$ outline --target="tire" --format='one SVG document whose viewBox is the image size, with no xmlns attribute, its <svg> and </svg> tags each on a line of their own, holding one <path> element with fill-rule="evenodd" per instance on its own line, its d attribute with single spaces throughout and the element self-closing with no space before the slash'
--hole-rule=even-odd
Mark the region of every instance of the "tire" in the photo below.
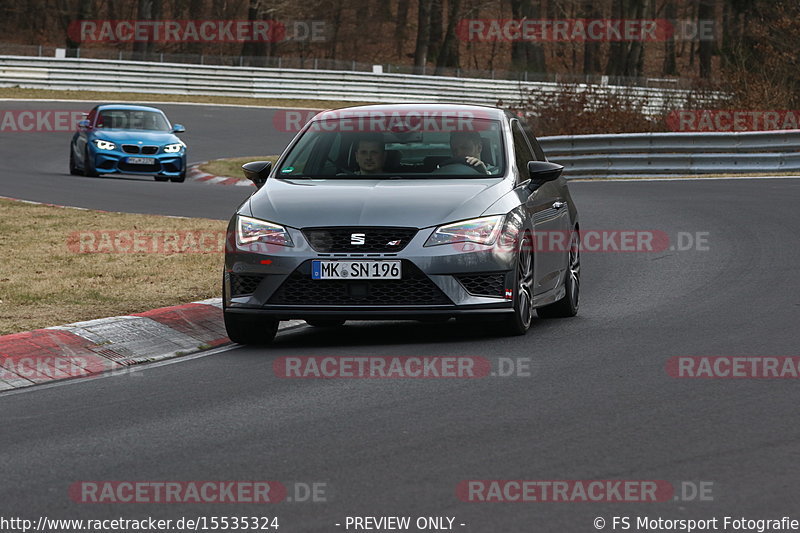
<svg viewBox="0 0 800 533">
<path fill-rule="evenodd" d="M 69 167 L 69 171 L 70 175 L 84 175 L 77 167 L 75 160 L 74 153 L 74 149 L 72 145 L 70 145 Z"/>
<path fill-rule="evenodd" d="M 326 328 L 330 328 L 339 327 L 345 324 L 346 320 L 342 319 L 306 319 L 305 322 L 309 325 L 313 327 Z"/>
<path fill-rule="evenodd" d="M 179 176 L 175 177 L 171 177 L 168 179 L 172 182 L 180 183 L 184 182 L 186 178 L 186 174 L 184 170 Z"/>
<path fill-rule="evenodd" d="M 155 181 L 160 182 L 165 182 L 169 180 L 169 177 L 165 176 L 155 175 L 154 177 Z"/>
<path fill-rule="evenodd" d="M 512 316 L 505 318 L 502 323 L 502 334 L 510 336 L 517 336 L 526 334 L 530 327 L 533 313 L 532 300 L 534 279 L 533 262 L 533 248 L 531 238 L 527 233 L 521 241 L 517 255 L 513 302 L 513 312 Z"/>
<path fill-rule="evenodd" d="M 572 233 L 568 255 L 568 270 L 565 282 L 565 295 L 559 300 L 551 304 L 537 309 L 538 316 L 542 318 L 564 318 L 573 317 L 577 315 L 579 305 L 580 279 L 580 248 L 579 233 L 577 227 Z"/>
<path fill-rule="evenodd" d="M 84 163 L 83 161 L 84 170 L 83 172 L 85 176 L 90 177 L 98 177 L 99 173 L 97 172 L 89 153 L 88 145 L 84 151 Z"/>
<path fill-rule="evenodd" d="M 266 345 L 271 343 L 276 335 L 278 329 L 279 321 L 258 316 L 234 313 L 223 311 L 225 327 L 230 340 L 236 343 L 246 345 Z"/>
</svg>

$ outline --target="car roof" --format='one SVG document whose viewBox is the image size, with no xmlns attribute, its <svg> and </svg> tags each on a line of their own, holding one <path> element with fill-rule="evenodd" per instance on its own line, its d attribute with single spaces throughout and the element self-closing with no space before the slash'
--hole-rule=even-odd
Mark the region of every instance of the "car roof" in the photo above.
<svg viewBox="0 0 800 533">
<path fill-rule="evenodd" d="M 340 118 L 343 113 L 350 112 L 384 114 L 398 113 L 403 114 L 412 112 L 417 113 L 457 114 L 472 113 L 480 118 L 500 120 L 506 116 L 505 111 L 496 107 L 488 106 L 460 104 L 413 103 L 409 104 L 382 104 L 347 107 L 323 111 L 315 116 L 313 120 L 322 120 Z"/>
<path fill-rule="evenodd" d="M 154 112 L 163 113 L 160 109 L 154 107 L 137 105 L 123 104 L 105 104 L 97 106 L 97 111 L 108 110 L 123 110 L 146 111 L 150 111 Z"/>
</svg>

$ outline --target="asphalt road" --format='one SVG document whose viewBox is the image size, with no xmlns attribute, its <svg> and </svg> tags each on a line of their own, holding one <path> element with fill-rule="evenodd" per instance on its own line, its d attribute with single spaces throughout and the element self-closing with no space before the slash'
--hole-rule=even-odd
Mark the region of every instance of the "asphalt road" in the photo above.
<svg viewBox="0 0 800 533">
<path fill-rule="evenodd" d="M 665 363 L 674 356 L 797 356 L 800 303 L 797 280 L 800 180 L 761 179 L 665 182 L 583 182 L 570 185 L 585 229 L 665 231 L 677 245 L 679 231 L 707 239 L 702 249 L 648 253 L 583 253 L 582 309 L 576 319 L 536 320 L 527 337 L 493 337 L 490 327 L 396 323 L 354 323 L 337 330 L 300 329 L 280 334 L 270 349 L 239 348 L 112 377 L 0 395 L 0 499 L 3 516 L 66 518 L 178 518 L 182 516 L 278 516 L 282 532 L 343 531 L 347 515 L 455 516 L 455 530 L 482 532 L 596 532 L 593 520 L 601 516 L 612 531 L 612 516 L 636 517 L 721 520 L 725 516 L 759 519 L 792 516 L 799 520 L 797 380 L 787 379 L 676 379 L 666 374 Z M 277 480 L 294 491 L 294 483 L 325 483 L 324 501 L 253 504 L 77 504 L 68 497 L 69 485 L 85 480 Z M 500 358 L 528 358 L 531 375 L 475 379 L 359 380 L 280 379 L 272 369 L 276 357 L 313 355 L 482 356 L 498 366 Z M 160 184 L 121 179 L 84 186 L 60 172 L 65 160 L 42 159 L 43 175 L 16 175 L 25 165 L 0 170 L 0 195 L 26 190 L 18 182 L 29 179 L 28 199 L 47 199 L 47 181 L 76 203 L 86 193 L 85 205 L 105 201 L 139 212 L 170 212 L 162 191 L 179 190 L 190 197 L 171 196 L 176 214 L 215 216 L 221 199 L 236 204 L 225 187 Z M 678 489 L 679 499 L 658 503 L 559 502 L 469 503 L 455 497 L 459 481 L 472 480 L 666 480 Z M 681 483 L 707 484 L 703 502 Z"/>
</svg>

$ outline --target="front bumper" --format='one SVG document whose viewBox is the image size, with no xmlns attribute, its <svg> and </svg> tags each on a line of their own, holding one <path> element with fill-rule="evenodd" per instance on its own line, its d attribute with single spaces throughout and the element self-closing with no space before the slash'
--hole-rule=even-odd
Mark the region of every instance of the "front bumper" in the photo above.
<svg viewBox="0 0 800 533">
<path fill-rule="evenodd" d="M 119 173 L 131 174 L 160 175 L 172 177 L 180 176 L 186 169 L 186 152 L 168 153 L 146 154 L 129 154 L 118 149 L 112 150 L 100 150 L 96 148 L 90 148 L 90 155 L 93 159 L 95 168 L 98 173 L 106 174 Z M 145 165 L 128 163 L 129 158 L 141 158 L 144 157 L 154 159 L 154 165 Z"/>
<path fill-rule="evenodd" d="M 426 316 L 454 316 L 468 314 L 506 313 L 512 311 L 515 256 L 514 251 L 494 246 L 464 244 L 423 247 L 434 228 L 421 229 L 403 250 L 393 253 L 320 253 L 311 248 L 300 230 L 288 228 L 295 247 L 271 246 L 253 251 L 237 247 L 230 231 L 225 262 L 224 287 L 224 306 L 227 312 L 266 315 L 280 320 L 331 317 L 355 319 L 407 319 Z M 403 277 L 399 280 L 311 280 L 311 261 L 316 259 L 329 260 L 401 260 Z"/>
</svg>

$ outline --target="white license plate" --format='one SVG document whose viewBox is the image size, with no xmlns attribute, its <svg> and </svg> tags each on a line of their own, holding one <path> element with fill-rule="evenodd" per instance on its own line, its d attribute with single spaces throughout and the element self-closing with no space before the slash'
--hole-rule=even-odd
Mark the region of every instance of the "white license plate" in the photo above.
<svg viewBox="0 0 800 533">
<path fill-rule="evenodd" d="M 328 261 L 316 260 L 312 262 L 312 279 L 318 280 L 333 279 L 401 279 L 401 261 L 397 260 L 383 261 Z"/>
<path fill-rule="evenodd" d="M 155 163 L 155 158 L 133 157 L 128 157 L 126 162 L 130 164 L 141 165 L 151 165 Z"/>
</svg>

